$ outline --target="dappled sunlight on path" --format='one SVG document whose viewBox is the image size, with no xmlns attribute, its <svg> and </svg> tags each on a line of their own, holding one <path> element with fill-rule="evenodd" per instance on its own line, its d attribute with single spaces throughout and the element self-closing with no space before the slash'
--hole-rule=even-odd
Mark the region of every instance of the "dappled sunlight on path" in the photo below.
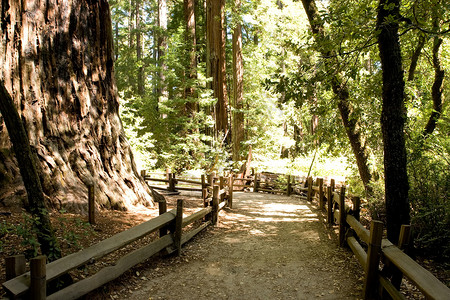
<svg viewBox="0 0 450 300">
<path fill-rule="evenodd" d="M 145 276 L 149 279 L 144 288 L 133 293 L 130 299 L 307 299 L 357 299 L 362 285 L 362 271 L 349 251 L 339 248 L 335 239 L 329 234 L 316 213 L 312 211 L 306 202 L 293 197 L 256 193 L 234 193 L 233 210 L 228 209 L 221 211 L 218 226 L 206 232 L 183 248 L 182 256 L 169 259 L 170 263 L 163 268 L 151 269 L 147 270 Z"/>
</svg>

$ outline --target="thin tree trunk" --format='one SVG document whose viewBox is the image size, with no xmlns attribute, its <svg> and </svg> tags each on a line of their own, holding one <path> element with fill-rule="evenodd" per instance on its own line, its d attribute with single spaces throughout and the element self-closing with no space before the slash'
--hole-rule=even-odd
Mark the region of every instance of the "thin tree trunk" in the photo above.
<svg viewBox="0 0 450 300">
<path fill-rule="evenodd" d="M 244 140 L 244 124 L 243 101 L 243 76 L 244 70 L 242 52 L 242 27 L 241 22 L 237 22 L 233 31 L 233 39 L 232 43 L 233 49 L 233 124 L 232 128 L 233 152 L 233 161 L 237 161 L 241 160 L 241 144 Z M 241 0 L 235 0 L 235 14 L 240 14 Z"/>
<path fill-rule="evenodd" d="M 139 65 L 137 77 L 137 83 L 138 95 L 144 96 L 145 92 L 145 78 L 143 61 L 142 60 L 143 56 L 142 52 L 143 48 L 142 36 L 141 27 L 141 6 L 140 8 L 141 3 L 140 0 L 136 0 L 135 10 L 136 18 L 135 22 L 136 30 L 136 56 L 138 65 Z"/>
<path fill-rule="evenodd" d="M 189 60 L 188 77 L 189 80 L 185 89 L 185 96 L 187 100 L 186 107 L 186 111 L 188 116 L 192 116 L 198 111 L 198 107 L 197 102 L 194 102 L 192 98 L 195 97 L 194 81 L 197 79 L 197 73 L 196 36 L 195 8 L 195 0 L 184 0 L 184 12 L 186 27 L 186 31 L 185 38 L 187 46 L 187 51 Z"/>
<path fill-rule="evenodd" d="M 331 57 L 325 61 L 325 65 L 327 72 L 331 76 L 330 81 L 334 93 L 338 101 L 338 107 L 344 127 L 350 142 L 357 164 L 360 176 L 366 191 L 368 194 L 372 194 L 372 189 L 370 185 L 370 182 L 372 178 L 368 163 L 368 155 L 367 150 L 362 140 L 362 137 L 357 125 L 357 118 L 352 116 L 353 112 L 350 101 L 350 95 L 347 87 L 343 84 L 342 75 L 336 72 L 339 68 L 339 62 L 333 51 L 328 51 L 322 48 L 321 52 L 324 57 Z M 325 32 L 324 24 L 320 17 L 317 7 L 314 0 L 302 0 L 303 5 L 308 18 L 313 33 L 316 39 L 323 39 Z"/>
<path fill-rule="evenodd" d="M 419 37 L 419 41 L 417 46 L 411 58 L 411 61 L 408 73 L 408 81 L 412 81 L 414 78 L 414 76 L 418 61 L 421 53 L 426 41 L 426 37 L 425 34 L 421 34 Z"/>
<path fill-rule="evenodd" d="M 440 47 L 443 41 L 441 37 L 435 35 L 433 42 L 433 55 L 432 60 L 435 73 L 434 80 L 432 87 L 432 92 L 433 110 L 425 127 L 423 131 L 423 135 L 427 136 L 433 133 L 434 130 L 441 115 L 443 106 L 442 98 L 443 88 L 443 83 L 445 75 L 445 71 L 442 67 L 440 57 Z M 434 8 L 434 22 L 433 26 L 435 31 L 438 31 L 439 27 L 439 20 L 436 14 L 436 8 Z"/>
<path fill-rule="evenodd" d="M 164 98 L 162 99 L 168 98 L 168 92 L 167 90 L 165 74 L 167 67 L 164 61 L 164 57 L 167 50 L 167 41 L 166 37 L 167 25 L 167 5 L 166 0 L 158 0 L 158 25 L 159 29 L 157 51 L 158 56 L 157 59 L 159 72 L 158 77 L 159 77 L 158 90 L 158 94 L 159 98 Z"/>
<path fill-rule="evenodd" d="M 0 81 L 0 111 L 5 121 L 19 167 L 20 171 L 28 196 L 28 203 L 27 210 L 33 215 L 33 224 L 37 230 L 37 236 L 40 246 L 42 254 L 46 255 L 50 261 L 57 259 L 61 257 L 61 251 L 56 237 L 53 230 L 46 205 L 44 195 L 36 165 L 36 155 L 32 152 L 26 131 L 12 99 L 5 87 L 3 81 Z"/>
<path fill-rule="evenodd" d="M 377 24 L 377 28 L 380 32 L 378 38 L 379 50 L 382 68 L 382 78 L 383 82 L 382 93 L 383 104 L 382 102 L 381 124 L 384 147 L 385 193 L 387 220 L 387 235 L 389 240 L 395 244 L 397 242 L 400 230 L 401 224 L 409 224 L 410 220 L 410 211 L 408 195 L 409 186 L 408 182 L 406 152 L 404 133 L 404 126 L 406 118 L 406 111 L 404 103 L 404 84 L 401 52 L 398 31 L 399 27 L 398 20 L 400 5 L 400 0 L 380 0 L 378 9 Z"/>
</svg>

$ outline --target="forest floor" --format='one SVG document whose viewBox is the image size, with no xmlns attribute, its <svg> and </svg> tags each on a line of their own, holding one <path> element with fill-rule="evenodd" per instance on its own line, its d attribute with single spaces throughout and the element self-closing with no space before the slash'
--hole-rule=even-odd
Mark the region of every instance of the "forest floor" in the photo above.
<svg viewBox="0 0 450 300">
<path fill-rule="evenodd" d="M 220 222 L 218 226 L 204 234 L 198 241 L 190 243 L 182 252 L 181 257 L 173 257 L 167 265 L 142 270 L 139 275 L 147 278 L 146 282 L 125 299 L 295 299 L 360 299 L 364 273 L 348 250 L 337 247 L 335 238 L 332 232 L 326 229 L 316 213 L 312 211 L 305 201 L 293 197 L 256 193 L 234 193 L 233 210 L 225 210 L 220 213 Z"/>
<path fill-rule="evenodd" d="M 338 247 L 336 228 L 326 228 L 323 215 L 316 206 L 298 198 L 258 193 L 234 193 L 234 209 L 224 209 L 220 214 L 218 226 L 208 228 L 183 247 L 181 256 L 157 256 L 137 266 L 110 283 L 85 296 L 85 299 L 208 299 L 319 299 L 360 299 L 363 285 L 363 270 L 349 249 Z M 64 255 L 86 247 L 156 216 L 157 208 L 129 212 L 103 211 L 98 214 L 95 225 L 86 224 L 84 218 L 68 213 L 52 213 L 52 220 L 60 240 Z M 117 260 L 120 256 L 156 238 L 155 233 L 83 268 L 71 271 L 73 280 L 85 278 Z M 7 241 L 0 245 L 0 257 L 2 261 L 6 255 L 22 253 L 27 246 L 22 244 L 24 239 L 11 232 L 5 234 L 0 231 L 2 240 Z M 188 215 L 202 206 L 202 199 L 192 195 L 167 197 L 169 209 L 176 205 L 176 199 L 185 199 L 185 214 Z M 23 217 L 19 210 L 8 216 L 1 216 L 0 225 L 16 223 L 15 228 L 24 224 Z M 402 285 L 409 299 L 420 299 L 418 291 L 405 281 Z M 4 281 L 3 262 L 0 266 L 0 282 Z"/>
</svg>

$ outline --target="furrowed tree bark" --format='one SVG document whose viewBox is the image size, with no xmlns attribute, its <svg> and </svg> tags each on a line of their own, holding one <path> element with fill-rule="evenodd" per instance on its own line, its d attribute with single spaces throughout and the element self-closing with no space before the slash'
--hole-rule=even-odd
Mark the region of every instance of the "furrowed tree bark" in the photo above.
<svg viewBox="0 0 450 300">
<path fill-rule="evenodd" d="M 38 170 L 42 170 L 41 179 L 42 188 L 51 206 L 81 212 L 87 212 L 87 184 L 96 183 L 96 199 L 98 207 L 124 209 L 139 204 L 152 205 L 148 189 L 138 174 L 118 113 L 118 96 L 114 78 L 112 30 L 108 1 L 68 0 L 62 4 L 55 0 L 25 1 L 5 1 L 0 2 L 2 15 L 0 31 L 0 75 L 22 119 L 32 148 L 36 149 Z M 0 162 L 0 201 L 4 204 L 15 204 L 23 191 L 23 184 L 14 155 L 9 150 L 11 143 L 7 132 L 3 125 L 3 117 L 0 121 L 0 152 L 3 158 Z"/>
<path fill-rule="evenodd" d="M 207 48 L 209 52 L 207 64 L 209 64 L 209 74 L 206 75 L 212 78 L 212 88 L 214 92 L 213 95 L 217 100 L 215 107 L 215 114 L 216 133 L 217 138 L 221 134 L 227 134 L 228 130 L 228 118 L 227 109 L 228 103 L 226 79 L 226 68 L 225 45 L 226 40 L 224 23 L 225 13 L 225 0 L 206 0 L 207 10 L 207 43 L 209 46 Z"/>
<path fill-rule="evenodd" d="M 398 31 L 399 27 L 398 20 L 400 5 L 400 0 L 380 0 L 378 8 L 377 25 L 377 30 L 380 32 L 378 38 L 378 43 L 382 69 L 382 78 L 383 82 L 382 93 L 383 104 L 382 102 L 381 124 L 384 147 L 385 194 L 387 221 L 387 235 L 389 240 L 395 244 L 397 243 L 401 225 L 410 223 L 410 211 L 408 195 L 409 186 L 408 181 L 407 170 L 406 151 L 404 133 L 404 126 L 406 118 L 406 109 L 404 103 L 404 85 L 403 72 L 401 52 Z"/>
<path fill-rule="evenodd" d="M 232 151 L 233 161 L 238 161 L 242 159 L 241 153 L 241 144 L 244 140 L 244 123 L 243 102 L 243 76 L 244 70 L 243 66 L 242 45 L 242 26 L 240 21 L 235 24 L 233 32 L 232 46 L 233 52 L 233 110 L 232 117 L 233 115 L 232 130 L 233 149 Z M 234 6 L 234 10 L 235 15 L 240 14 L 241 0 L 235 0 Z"/>
<path fill-rule="evenodd" d="M 19 166 L 21 175 L 28 195 L 28 203 L 27 210 L 33 215 L 33 225 L 37 230 L 37 236 L 40 246 L 42 254 L 46 255 L 50 261 L 57 259 L 61 257 L 61 251 L 56 237 L 51 224 L 47 208 L 45 204 L 45 200 L 37 169 L 35 164 L 36 158 L 31 149 L 27 135 L 21 119 L 10 95 L 4 86 L 3 81 L 0 81 L 0 112 L 4 119 L 13 147 Z"/>
<path fill-rule="evenodd" d="M 353 116 L 353 110 L 350 101 L 350 95 L 346 86 L 343 82 L 342 75 L 335 70 L 339 70 L 339 62 L 334 52 L 323 49 L 320 49 L 322 56 L 326 57 L 325 64 L 327 72 L 330 76 L 330 81 L 334 93 L 338 101 L 338 107 L 344 127 L 350 142 L 357 164 L 359 173 L 367 194 L 372 194 L 372 188 L 370 184 L 372 177 L 369 167 L 367 150 L 363 142 L 360 130 L 359 130 L 357 122 L 357 117 Z M 318 42 L 325 40 L 325 30 L 323 21 L 320 17 L 317 7 L 314 0 L 301 0 L 309 21 L 312 32 Z"/>
</svg>

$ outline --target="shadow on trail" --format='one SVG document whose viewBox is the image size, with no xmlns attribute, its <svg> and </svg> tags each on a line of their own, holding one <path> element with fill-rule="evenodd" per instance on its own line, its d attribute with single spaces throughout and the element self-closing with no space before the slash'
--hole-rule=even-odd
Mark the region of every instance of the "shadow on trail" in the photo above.
<svg viewBox="0 0 450 300">
<path fill-rule="evenodd" d="M 338 247 L 336 240 L 324 226 L 321 220 L 321 213 L 313 210 L 307 202 L 294 197 L 257 193 L 237 193 L 233 195 L 233 209 L 226 209 L 220 212 L 218 226 L 206 231 L 183 248 L 181 256 L 171 258 L 164 268 L 155 268 L 147 270 L 144 276 L 148 279 L 145 286 L 135 292 L 127 299 L 271 299 L 357 299 L 360 295 L 362 272 L 358 264 L 349 251 Z"/>
<path fill-rule="evenodd" d="M 245 231 L 248 235 L 265 236 L 271 236 L 275 235 L 281 238 L 286 236 L 289 239 L 305 239 L 311 239 L 317 241 L 317 243 L 332 243 L 331 240 L 335 241 L 336 236 L 332 231 L 324 230 L 320 227 L 324 226 L 322 214 L 317 210 L 313 211 L 310 204 L 306 201 L 291 197 L 276 195 L 257 193 L 235 193 L 235 205 L 232 211 L 228 211 L 227 215 L 221 226 L 225 228 L 228 232 L 234 232 Z M 281 222 L 286 222 L 289 224 L 277 224 Z"/>
</svg>

